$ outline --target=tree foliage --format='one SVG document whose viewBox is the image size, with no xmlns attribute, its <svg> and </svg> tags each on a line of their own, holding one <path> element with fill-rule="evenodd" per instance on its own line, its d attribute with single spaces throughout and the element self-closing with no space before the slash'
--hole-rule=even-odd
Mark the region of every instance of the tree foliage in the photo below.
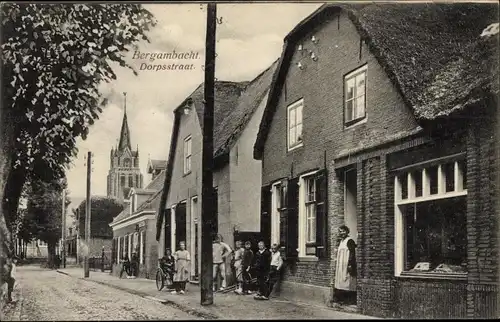
<svg viewBox="0 0 500 322">
<path fill-rule="evenodd" d="M 77 152 L 76 145 L 76 138 L 81 136 L 85 139 L 89 129 L 106 103 L 99 93 L 99 84 L 112 81 L 116 76 L 111 66 L 111 62 L 115 62 L 124 67 L 134 69 L 124 61 L 124 54 L 141 39 L 148 40 L 145 32 L 156 23 L 151 13 L 136 4 L 38 4 L 4 3 L 1 8 L 2 30 L 1 40 L 2 45 L 4 106 L 12 110 L 16 125 L 14 166 L 30 169 L 36 159 L 44 159 L 55 175 L 62 176 L 65 166 Z"/>
<path fill-rule="evenodd" d="M 56 244 L 61 237 L 62 229 L 62 192 L 65 185 L 56 180 L 49 182 L 37 181 L 31 182 L 29 189 L 30 197 L 28 204 L 26 216 L 22 222 L 26 224 L 24 233 L 29 236 L 30 232 L 33 239 L 39 239 L 50 244 Z M 70 198 L 66 195 L 65 202 L 65 210 L 70 203 Z"/>
<path fill-rule="evenodd" d="M 91 219 L 90 221 L 91 225 L 90 234 L 91 238 L 109 238 L 113 236 L 112 228 L 109 225 L 118 214 L 123 211 L 124 207 L 120 201 L 114 198 L 104 197 L 91 197 Z M 85 222 L 86 200 L 84 200 L 79 205 L 76 212 L 78 217 L 77 220 L 80 237 L 85 237 Z"/>
</svg>

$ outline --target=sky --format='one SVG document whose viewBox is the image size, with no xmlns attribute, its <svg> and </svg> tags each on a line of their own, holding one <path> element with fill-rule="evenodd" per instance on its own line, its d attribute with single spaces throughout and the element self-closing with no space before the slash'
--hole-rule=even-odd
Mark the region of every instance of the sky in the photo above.
<svg viewBox="0 0 500 322">
<path fill-rule="evenodd" d="M 199 4 L 145 4 L 144 7 L 154 14 L 159 23 L 148 34 L 151 40 L 150 44 L 142 40 L 137 49 L 142 53 L 187 52 L 198 52 L 199 60 L 158 60 L 151 62 L 145 59 L 134 59 L 134 51 L 128 52 L 125 60 L 137 70 L 138 77 L 126 68 L 115 67 L 117 78 L 113 83 L 101 85 L 102 95 L 110 100 L 98 119 L 91 127 L 86 141 L 77 139 L 78 155 L 67 171 L 69 196 L 76 200 L 86 196 L 86 167 L 84 158 L 90 150 L 93 154 L 93 170 L 91 176 L 91 195 L 107 195 L 107 176 L 110 165 L 110 149 L 118 143 L 124 108 L 123 92 L 127 92 L 127 114 L 133 150 L 139 146 L 140 168 L 144 178 L 144 187 L 149 183 L 151 177 L 147 173 L 148 159 L 167 159 L 173 120 L 173 110 L 203 81 L 204 75 L 201 67 L 204 63 L 206 19 L 206 7 Z M 253 4 L 217 4 L 217 17 L 222 19 L 222 24 L 217 24 L 216 61 L 216 76 L 219 80 L 232 81 L 249 81 L 272 64 L 280 55 L 283 44 L 283 39 L 298 23 L 321 5 L 320 3 L 265 3 Z M 194 70 L 140 70 L 143 63 L 158 64 L 185 63 L 193 64 Z"/>
</svg>

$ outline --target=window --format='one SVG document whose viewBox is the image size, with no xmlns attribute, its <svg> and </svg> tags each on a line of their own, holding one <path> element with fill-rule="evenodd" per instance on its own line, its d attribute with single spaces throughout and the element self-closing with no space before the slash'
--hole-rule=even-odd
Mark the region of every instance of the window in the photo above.
<svg viewBox="0 0 500 322">
<path fill-rule="evenodd" d="M 121 182 L 121 186 L 124 187 L 125 187 L 126 179 L 124 175 L 121 175 L 120 178 Z"/>
<path fill-rule="evenodd" d="M 134 182 L 133 178 L 134 179 L 132 174 L 129 175 L 128 185 L 129 187 L 133 187 L 134 186 L 133 182 L 134 184 L 133 180 Z"/>
<path fill-rule="evenodd" d="M 460 276 L 467 273 L 467 233 L 466 218 L 467 200 L 465 160 L 443 162 L 437 165 L 425 166 L 418 169 L 398 174 L 395 178 L 395 226 L 396 244 L 395 262 L 396 275 L 421 274 Z"/>
<path fill-rule="evenodd" d="M 303 99 L 302 99 L 288 106 L 288 149 L 289 151 L 295 148 L 302 146 L 303 142 L 302 139 L 302 131 L 303 125 L 302 127 L 303 113 Z"/>
<path fill-rule="evenodd" d="M 280 229 L 281 227 L 280 223 L 281 219 L 281 212 L 286 205 L 286 201 L 285 199 L 286 193 L 286 189 L 284 184 L 281 181 L 273 184 L 271 191 L 272 195 L 271 228 L 271 244 L 282 244 L 280 233 Z"/>
<path fill-rule="evenodd" d="M 145 263 L 146 251 L 146 250 L 145 232 L 141 231 L 140 234 L 141 253 L 140 258 L 140 263 L 143 264 Z"/>
<path fill-rule="evenodd" d="M 129 168 L 130 166 L 130 159 L 126 158 L 124 160 L 124 167 Z"/>
<path fill-rule="evenodd" d="M 316 181 L 316 172 L 301 176 L 299 183 L 299 257 L 314 256 L 316 255 L 316 212 L 317 208 Z"/>
<path fill-rule="evenodd" d="M 187 137 L 184 141 L 184 174 L 187 174 L 191 172 L 191 167 L 192 147 L 192 142 L 191 137 Z"/>
<path fill-rule="evenodd" d="M 366 114 L 365 108 L 366 104 L 366 79 L 367 65 L 364 66 L 345 76 L 344 81 L 344 94 L 345 100 L 344 104 L 345 124 L 347 126 L 351 125 L 365 118 Z"/>
<path fill-rule="evenodd" d="M 122 247 L 121 246 L 122 242 L 122 238 L 120 237 L 118 237 L 117 246 L 117 262 L 119 262 L 120 261 L 122 257 L 122 253 L 121 251 Z"/>
</svg>

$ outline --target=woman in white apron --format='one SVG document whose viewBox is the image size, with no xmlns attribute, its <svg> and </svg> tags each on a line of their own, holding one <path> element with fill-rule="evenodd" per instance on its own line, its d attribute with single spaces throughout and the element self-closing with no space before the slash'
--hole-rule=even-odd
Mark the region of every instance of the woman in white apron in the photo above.
<svg viewBox="0 0 500 322">
<path fill-rule="evenodd" d="M 349 235 L 350 229 L 344 225 L 339 228 L 339 232 L 340 242 L 337 253 L 337 258 L 335 276 L 335 286 L 334 284 L 335 301 L 344 304 L 356 304 L 356 281 L 357 271 L 355 253 L 356 244 L 352 238 Z"/>
</svg>

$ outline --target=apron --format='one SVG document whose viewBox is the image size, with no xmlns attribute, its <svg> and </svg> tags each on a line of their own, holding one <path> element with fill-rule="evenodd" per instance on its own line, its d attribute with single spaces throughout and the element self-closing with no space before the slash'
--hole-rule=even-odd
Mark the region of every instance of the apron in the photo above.
<svg viewBox="0 0 500 322">
<path fill-rule="evenodd" d="M 335 288 L 341 290 L 352 291 L 356 291 L 356 277 L 352 277 L 347 271 L 348 264 L 350 252 L 347 246 L 347 242 L 352 239 L 349 237 L 341 241 L 338 250 L 337 255 L 337 259 L 335 275 Z"/>
</svg>

